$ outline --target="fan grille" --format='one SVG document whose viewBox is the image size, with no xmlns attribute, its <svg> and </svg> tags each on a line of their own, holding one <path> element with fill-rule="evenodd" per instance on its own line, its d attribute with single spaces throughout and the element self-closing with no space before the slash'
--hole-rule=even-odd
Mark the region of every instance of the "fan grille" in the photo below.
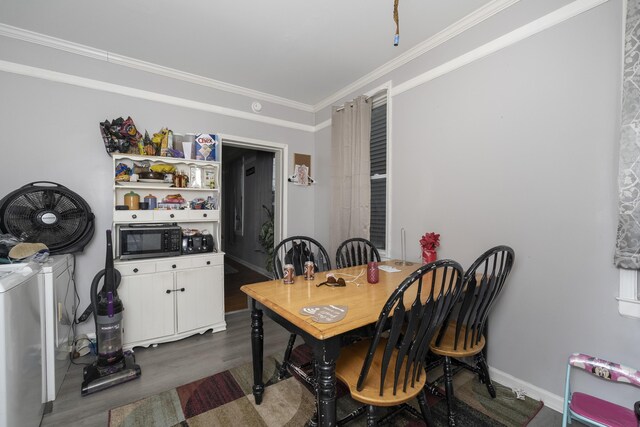
<svg viewBox="0 0 640 427">
<path fill-rule="evenodd" d="M 42 188 L 34 187 L 30 189 L 23 189 L 12 197 L 8 196 L 3 207 L 2 218 L 3 229 L 7 232 L 22 239 L 27 242 L 36 242 L 45 243 L 51 252 L 57 252 L 76 243 L 79 239 L 83 238 L 89 224 L 93 217 L 86 203 L 79 197 L 64 187 L 56 188 Z"/>
</svg>

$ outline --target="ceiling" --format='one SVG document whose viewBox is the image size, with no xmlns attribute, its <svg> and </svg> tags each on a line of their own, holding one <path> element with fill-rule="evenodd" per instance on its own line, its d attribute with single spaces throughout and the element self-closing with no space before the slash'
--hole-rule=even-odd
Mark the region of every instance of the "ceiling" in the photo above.
<svg viewBox="0 0 640 427">
<path fill-rule="evenodd" d="M 314 105 L 471 13 L 491 1 L 482 0 L 399 0 L 400 30 L 400 46 L 394 47 L 393 0 L 188 0 L 113 0 L 106 2 L 79 0 L 38 1 L 32 0 L 1 0 L 0 5 L 0 22 L 39 33 L 266 93 L 310 105 Z"/>
</svg>

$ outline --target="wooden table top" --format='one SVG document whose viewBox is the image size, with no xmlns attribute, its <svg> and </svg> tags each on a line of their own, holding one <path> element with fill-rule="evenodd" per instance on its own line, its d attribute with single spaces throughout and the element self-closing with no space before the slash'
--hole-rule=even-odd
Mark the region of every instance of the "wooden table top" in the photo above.
<svg viewBox="0 0 640 427">
<path fill-rule="evenodd" d="M 392 293 L 405 278 L 422 265 L 417 263 L 410 265 L 397 265 L 395 260 L 380 262 L 379 265 L 389 265 L 401 271 L 394 272 L 379 271 L 379 283 L 371 284 L 367 283 L 366 265 L 334 270 L 330 270 L 337 276 L 347 280 L 346 287 L 315 286 L 325 280 L 327 272 L 317 272 L 314 280 L 305 280 L 304 276 L 295 276 L 295 284 L 285 285 L 281 279 L 241 286 L 244 293 L 301 329 L 318 339 L 324 340 L 372 323 L 376 322 L 384 305 Z M 348 307 L 346 318 L 335 323 L 324 324 L 313 321 L 311 317 L 299 313 L 302 308 L 311 305 L 343 305 Z M 364 272 L 355 283 L 348 281 L 354 278 L 346 275 L 357 276 Z"/>
</svg>

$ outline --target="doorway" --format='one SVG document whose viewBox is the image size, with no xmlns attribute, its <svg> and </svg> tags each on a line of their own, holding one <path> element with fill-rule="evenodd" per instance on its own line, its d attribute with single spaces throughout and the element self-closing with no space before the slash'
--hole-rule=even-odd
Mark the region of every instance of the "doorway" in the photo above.
<svg viewBox="0 0 640 427">
<path fill-rule="evenodd" d="M 283 204 L 282 165 L 283 151 L 281 147 L 237 141 L 225 139 L 222 145 L 222 163 L 221 246 L 225 254 L 224 276 L 225 290 L 225 312 L 230 312 L 247 309 L 247 296 L 239 289 L 243 285 L 272 279 L 268 247 L 280 240 L 282 229 L 282 208 Z"/>
</svg>

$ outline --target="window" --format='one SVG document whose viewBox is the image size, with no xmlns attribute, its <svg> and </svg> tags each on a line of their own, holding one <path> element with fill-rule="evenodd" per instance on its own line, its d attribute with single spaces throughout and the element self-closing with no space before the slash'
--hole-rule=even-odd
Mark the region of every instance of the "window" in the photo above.
<svg viewBox="0 0 640 427">
<path fill-rule="evenodd" d="M 619 313 L 624 316 L 631 317 L 640 318 L 640 290 L 639 285 L 640 281 L 638 277 L 640 273 L 636 270 L 621 269 L 620 270 L 620 291 L 618 299 Z"/>
<path fill-rule="evenodd" d="M 373 98 L 371 125 L 371 144 L 370 148 L 371 180 L 371 197 L 370 204 L 371 208 L 370 229 L 370 240 L 378 249 L 382 251 L 386 250 L 387 198 L 387 98 L 386 92 L 381 96 Z"/>
</svg>

